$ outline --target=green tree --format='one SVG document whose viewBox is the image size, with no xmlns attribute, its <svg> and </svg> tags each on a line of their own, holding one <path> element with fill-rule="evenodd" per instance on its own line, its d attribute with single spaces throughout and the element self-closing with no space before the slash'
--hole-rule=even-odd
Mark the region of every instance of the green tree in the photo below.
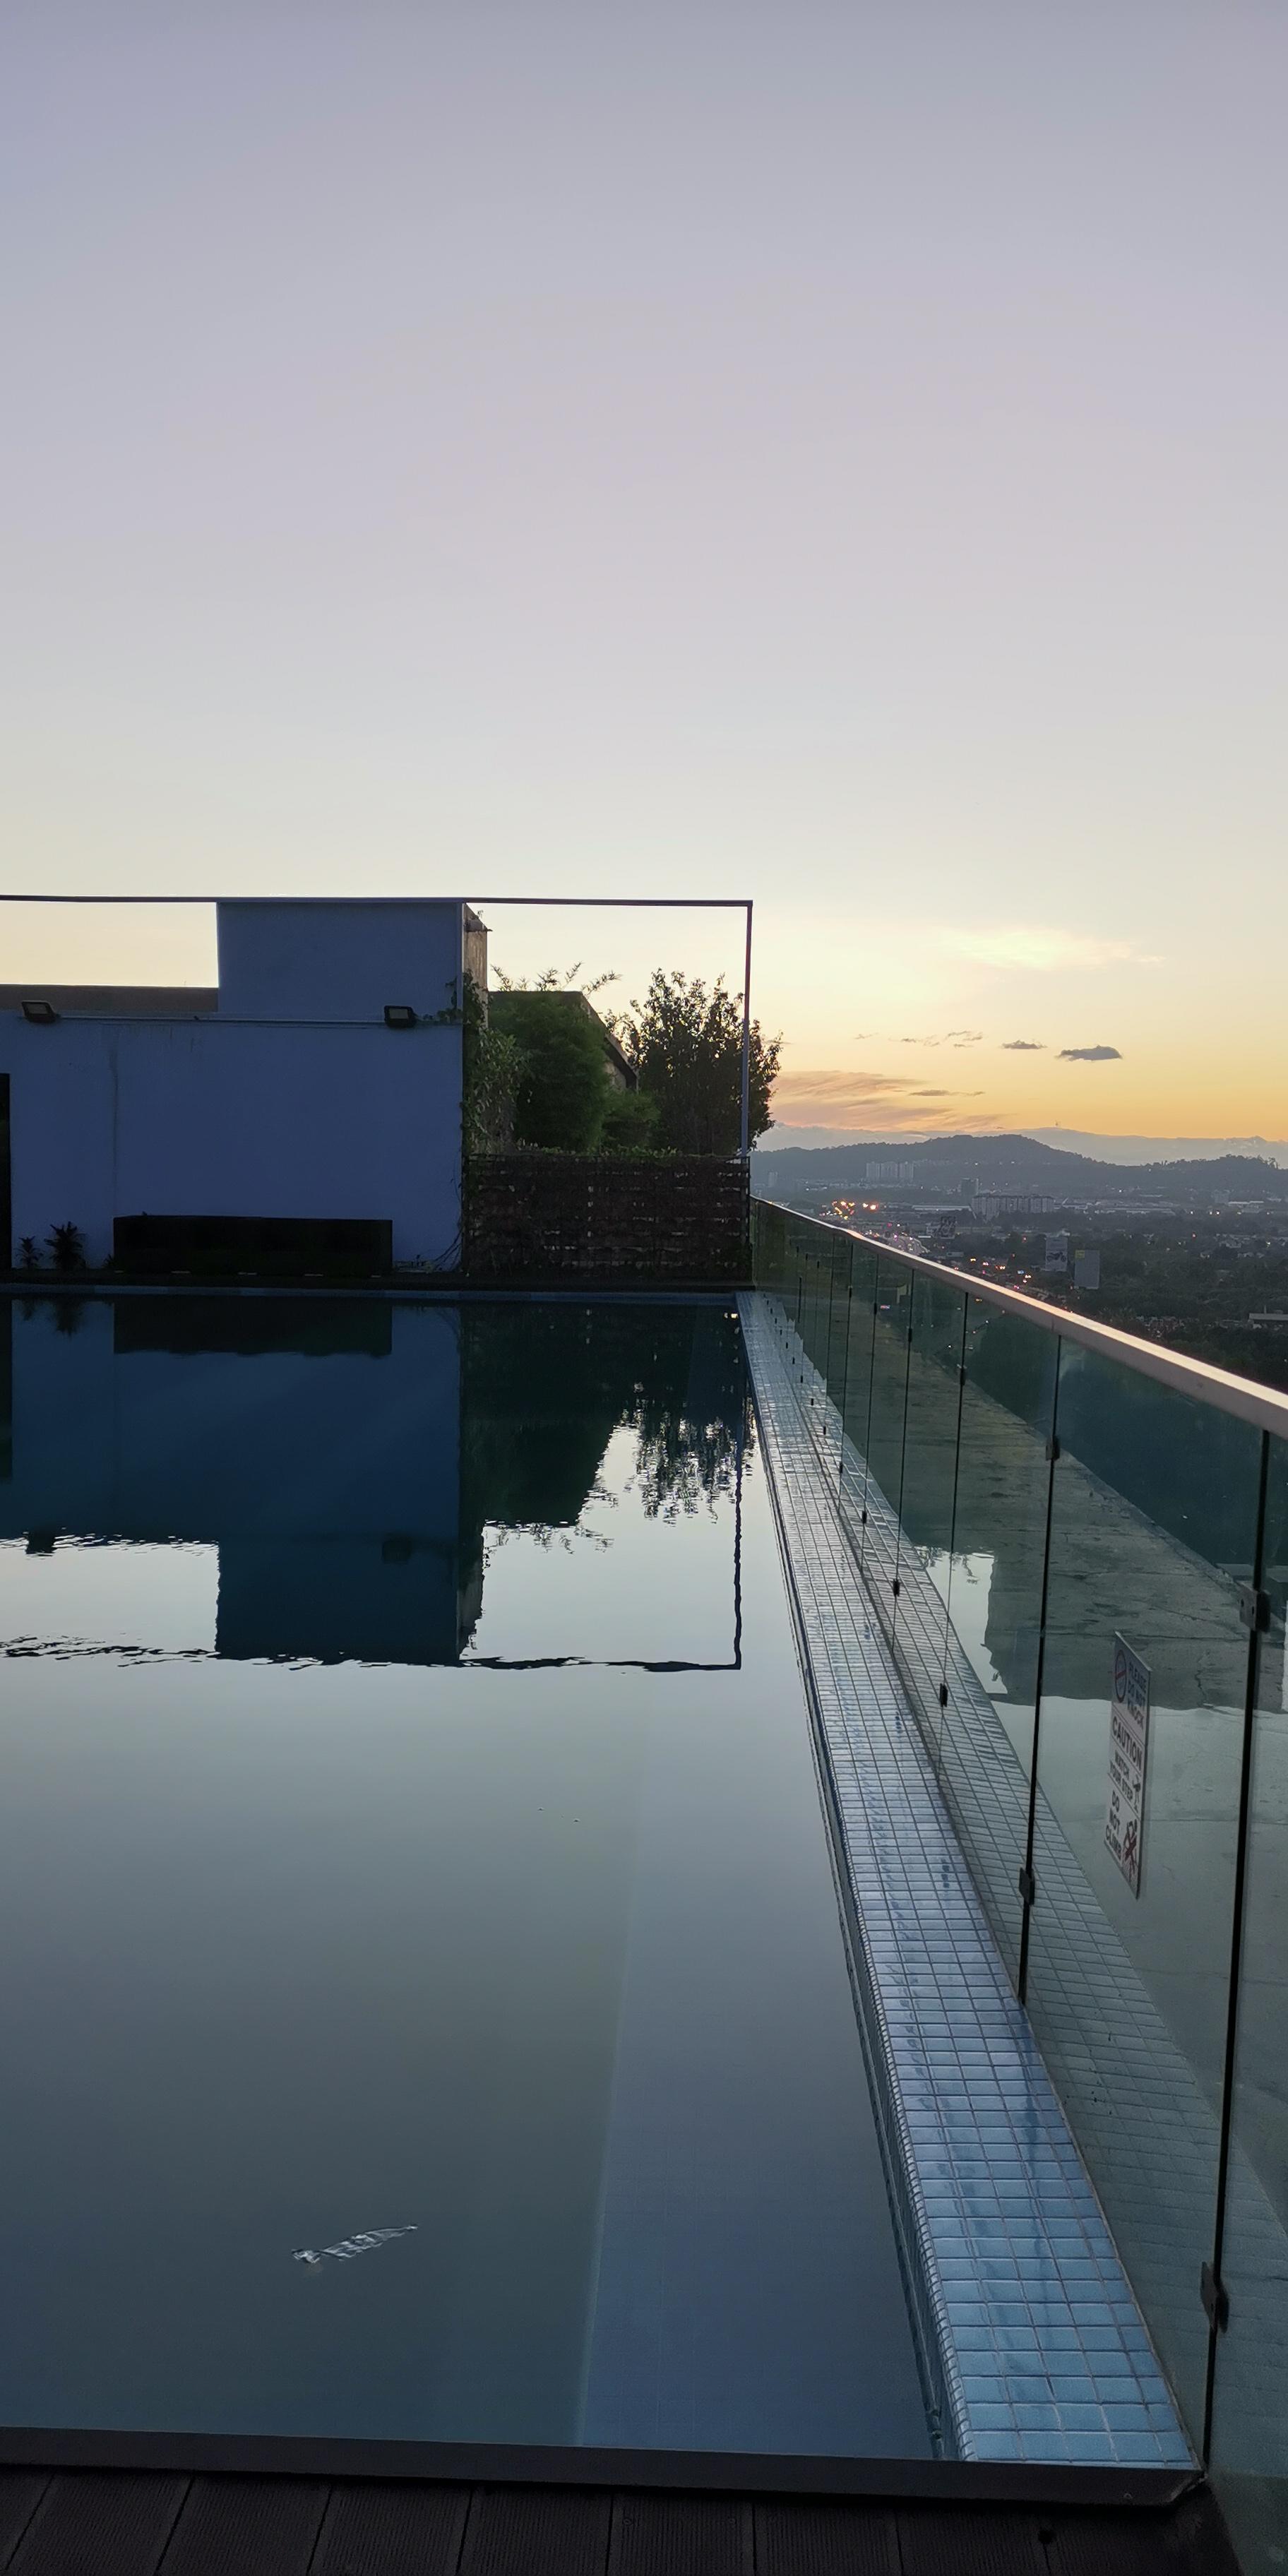
<svg viewBox="0 0 1288 2576">
<path fill-rule="evenodd" d="M 547 985 L 534 990 L 506 989 L 489 997 L 492 1027 L 515 1042 L 524 1060 L 515 1095 L 514 1137 L 519 1144 L 587 1153 L 597 1148 L 611 1097 L 602 1026 L 580 992 Z"/>
<path fill-rule="evenodd" d="M 657 1104 L 657 1144 L 684 1153 L 730 1156 L 740 1149 L 742 997 L 729 991 L 721 978 L 708 988 L 702 980 L 656 970 L 643 1000 L 611 1023 L 620 1046 L 637 1069 L 641 1092 Z M 755 1019 L 750 1032 L 749 1140 L 753 1142 L 771 1126 L 771 1094 L 778 1075 L 781 1039 L 765 1039 Z"/>
<path fill-rule="evenodd" d="M 643 1090 L 628 1091 L 610 1087 L 609 1100 L 601 1133 L 601 1150 L 614 1154 L 647 1152 L 657 1147 L 658 1108 L 656 1101 Z"/>
</svg>

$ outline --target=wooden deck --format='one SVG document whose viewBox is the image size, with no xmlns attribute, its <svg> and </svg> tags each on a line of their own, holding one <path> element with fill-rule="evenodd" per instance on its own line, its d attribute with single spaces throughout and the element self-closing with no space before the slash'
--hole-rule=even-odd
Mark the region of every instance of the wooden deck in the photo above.
<svg viewBox="0 0 1288 2576">
<path fill-rule="evenodd" d="M 279 2576 L 1156 2576 L 1236 2576 L 1236 2564 L 1214 2502 L 1201 2486 L 1162 2506 L 980 2501 L 953 2496 L 843 2498 L 536 2485 L 172 2472 L 163 2470 L 0 2468 L 0 2567 L 6 2576 Z"/>
</svg>

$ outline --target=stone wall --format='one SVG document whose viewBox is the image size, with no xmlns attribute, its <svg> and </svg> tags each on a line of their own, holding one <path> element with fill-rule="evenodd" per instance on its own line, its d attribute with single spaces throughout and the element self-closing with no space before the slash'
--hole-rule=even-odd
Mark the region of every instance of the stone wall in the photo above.
<svg viewBox="0 0 1288 2576">
<path fill-rule="evenodd" d="M 611 1283 L 721 1285 L 749 1280 L 749 1179 L 743 1162 L 715 1158 L 609 1157 L 530 1152 L 477 1156 L 466 1168 L 463 1270 L 469 1280 L 533 1285 L 571 1280 Z"/>
</svg>

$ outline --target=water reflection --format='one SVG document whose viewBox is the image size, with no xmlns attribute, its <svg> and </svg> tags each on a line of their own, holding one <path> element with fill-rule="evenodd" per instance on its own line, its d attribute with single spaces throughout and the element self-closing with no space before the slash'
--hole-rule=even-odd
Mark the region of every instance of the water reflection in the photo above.
<svg viewBox="0 0 1288 2576">
<path fill-rule="evenodd" d="M 747 1457 L 746 1387 L 735 1321 L 717 1308 L 321 1305 L 88 1302 L 76 1333 L 57 1332 L 52 1301 L 14 1318 L 12 1478 L 0 1490 L 0 1626 L 10 1653 L 0 1705 L 0 2278 L 0 2423 L 898 2456 L 928 2447 L 769 1500 Z M 747 1652 L 733 1647 L 738 1527 L 747 1591 Z"/>
<path fill-rule="evenodd" d="M 216 1551 L 213 1633 L 203 1630 L 195 1565 L 190 1630 L 159 1644 L 144 1619 L 133 1639 L 121 1627 L 136 1580 L 63 1565 L 45 1594 L 45 1651 L 210 1652 L 233 1659 L 434 1664 L 485 1656 L 524 1663 L 570 1660 L 586 1651 L 576 1634 L 550 1635 L 550 1585 L 541 1586 L 541 1639 L 523 1637 L 507 1615 L 505 1648 L 484 1634 L 485 1572 L 509 1540 L 542 1548 L 613 1545 L 611 1510 L 624 1500 L 648 1522 L 702 1515 L 727 1496 L 735 1505 L 718 1599 L 705 1602 L 700 1633 L 675 1641 L 653 1608 L 637 1635 L 598 1639 L 605 1661 L 736 1663 L 739 1651 L 740 1493 L 751 1433 L 747 1382 L 735 1317 L 713 1306 L 646 1309 L 562 1305 L 395 1306 L 385 1302 L 210 1299 L 6 1300 L 0 1313 L 0 1537 L 25 1539 L 28 1554 L 67 1556 L 69 1540 Z M 601 1473 L 611 1441 L 628 1443 L 632 1472 L 605 1489 Z M 173 1566 L 166 1577 L 172 1628 L 177 1599 Z M 35 1650 L 10 1629 L 9 1652 Z"/>
</svg>

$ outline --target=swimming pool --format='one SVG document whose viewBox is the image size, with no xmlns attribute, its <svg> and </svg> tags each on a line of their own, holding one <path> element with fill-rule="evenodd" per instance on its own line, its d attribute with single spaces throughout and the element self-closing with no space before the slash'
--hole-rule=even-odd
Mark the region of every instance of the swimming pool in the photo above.
<svg viewBox="0 0 1288 2576">
<path fill-rule="evenodd" d="M 13 2425 L 922 2457 L 930 2446 L 864 2069 L 800 1675 L 735 1316 L 716 1305 L 141 1299 L 0 1301 L 0 1383 L 11 1386 L 8 1447 L 0 1435 L 0 2033 L 8 2106 L 0 2142 L 0 2420 Z"/>
</svg>

